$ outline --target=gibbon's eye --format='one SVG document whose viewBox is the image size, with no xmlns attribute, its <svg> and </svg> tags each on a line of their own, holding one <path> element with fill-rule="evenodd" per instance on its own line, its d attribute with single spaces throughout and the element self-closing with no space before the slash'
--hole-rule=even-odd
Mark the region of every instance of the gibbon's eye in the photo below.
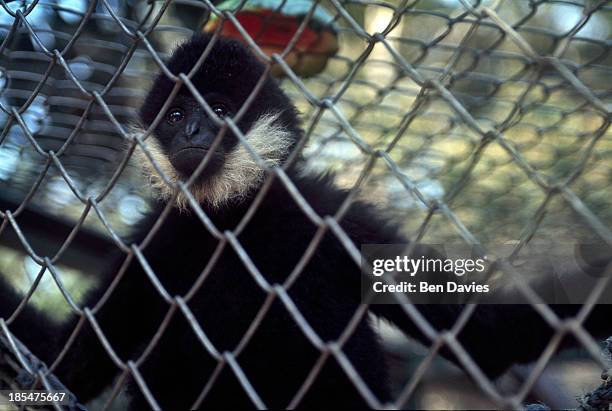
<svg viewBox="0 0 612 411">
<path fill-rule="evenodd" d="M 211 108 L 214 113 L 221 118 L 225 117 L 229 112 L 228 108 L 223 104 L 219 103 L 211 105 Z"/>
<path fill-rule="evenodd" d="M 184 113 L 181 109 L 177 108 L 173 108 L 167 113 L 166 118 L 167 122 L 172 125 L 173 125 L 183 120 L 185 116 L 184 117 Z"/>
</svg>

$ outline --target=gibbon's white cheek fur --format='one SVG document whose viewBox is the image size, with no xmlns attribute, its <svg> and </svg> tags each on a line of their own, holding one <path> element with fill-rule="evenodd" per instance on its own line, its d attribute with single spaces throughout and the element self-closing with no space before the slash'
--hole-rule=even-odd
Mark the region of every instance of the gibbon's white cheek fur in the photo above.
<svg viewBox="0 0 612 411">
<path fill-rule="evenodd" d="M 232 150 L 225 155 L 223 166 L 212 176 L 206 176 L 201 183 L 194 183 L 190 188 L 192 195 L 201 204 L 205 203 L 216 208 L 230 200 L 242 198 L 262 183 L 266 171 L 258 164 L 242 143 L 238 142 Z M 276 123 L 279 113 L 263 115 L 257 120 L 246 134 L 246 139 L 250 146 L 268 166 L 279 165 L 288 152 L 292 140 L 290 131 Z M 134 155 L 136 162 L 149 182 L 155 196 L 166 201 L 170 199 L 174 191 L 174 187 L 167 184 L 160 175 L 140 146 L 137 146 Z M 159 168 L 172 183 L 176 183 L 180 178 L 155 136 L 151 135 L 145 142 L 146 147 Z M 176 205 L 181 209 L 187 209 L 188 203 L 186 196 L 181 192 L 177 195 Z M 132 133 L 144 134 L 144 128 L 133 126 Z"/>
</svg>

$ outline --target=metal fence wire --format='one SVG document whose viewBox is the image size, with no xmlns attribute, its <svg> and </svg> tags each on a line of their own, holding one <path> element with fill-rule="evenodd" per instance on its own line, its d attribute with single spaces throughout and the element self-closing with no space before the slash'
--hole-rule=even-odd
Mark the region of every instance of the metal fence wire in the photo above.
<svg viewBox="0 0 612 411">
<path fill-rule="evenodd" d="M 294 41 L 283 51 L 268 57 L 246 30 L 241 30 L 250 49 L 282 76 L 282 85 L 301 111 L 307 143 L 300 153 L 311 170 L 334 169 L 338 183 L 370 201 L 381 204 L 403 218 L 405 235 L 415 241 L 463 241 L 472 245 L 514 239 L 517 251 L 528 241 L 597 241 L 612 246 L 611 168 L 612 46 L 612 3 L 607 1 L 551 0 L 439 0 L 419 1 L 332 0 L 313 3 L 299 27 L 306 27 L 318 7 L 330 13 L 341 46 L 321 74 L 300 78 L 286 60 Z M 0 234 L 13 231 L 36 276 L 55 282 L 71 312 L 81 317 L 77 331 L 88 321 L 121 374 L 106 404 L 110 404 L 131 377 L 155 409 L 157 400 L 138 369 L 152 350 L 146 350 L 141 358 L 119 359 L 96 321 L 97 307 L 83 307 L 63 274 L 71 271 L 67 259 L 77 232 L 91 230 L 131 258 L 142 259 L 141 246 L 121 240 L 147 208 L 139 174 L 129 161 L 136 146 L 147 153 L 147 140 L 128 131 L 154 73 L 167 70 L 163 62 L 176 42 L 200 31 L 212 15 L 241 27 L 235 15 L 247 2 L 237 2 L 236 10 L 218 10 L 218 3 L 206 0 L 150 1 L 87 0 L 0 1 L 0 121 L 3 127 L 0 136 Z M 441 347 L 450 347 L 483 394 L 500 407 L 521 408 L 566 333 L 573 334 L 596 362 L 606 367 L 598 343 L 582 326 L 580 320 L 562 321 L 530 295 L 527 297 L 557 333 L 516 393 L 504 394 L 487 378 L 456 338 L 476 306 L 468 305 L 453 329 L 439 333 L 408 303 L 405 312 L 431 340 L 427 354 L 391 404 L 381 404 L 351 364 L 342 347 L 359 321 L 352 321 L 339 341 L 324 342 L 313 331 L 284 287 L 268 283 L 251 261 L 235 233 L 218 231 L 209 221 L 183 183 L 174 188 L 182 192 L 212 235 L 233 247 L 261 288 L 282 302 L 294 321 L 321 353 L 320 365 L 333 356 L 371 407 L 403 407 L 414 393 Z M 268 167 L 258 158 L 270 178 L 276 177 L 316 225 L 337 237 L 358 265 L 361 254 L 338 223 L 343 215 L 316 215 L 282 167 Z M 70 230 L 50 248 L 38 247 L 23 225 L 42 223 L 43 219 L 65 222 Z M 220 365 L 232 371 L 256 407 L 266 406 L 241 368 L 237 352 L 221 352 L 205 347 Z M 198 336 L 205 331 L 182 298 L 169 296 L 152 271 L 149 276 L 169 306 L 169 316 L 184 316 Z M 31 368 L 12 341 L 11 324 L 20 311 L 0 321 L 3 347 L 25 371 Z M 40 385 L 50 387 L 53 367 L 35 377 Z M 598 287 L 577 318 L 583 320 L 597 299 Z M 30 305 L 39 291 L 36 280 L 24 297 Z M 296 403 L 316 378 L 315 369 L 295 398 Z M 230 117 L 223 120 L 239 135 L 240 144 L 249 144 Z M 178 84 L 191 84 L 187 75 L 171 77 Z M 355 311 L 355 320 L 368 314 L 365 304 Z M 170 320 L 161 325 L 158 336 L 163 334 Z M 278 2 L 279 11 L 290 1 Z"/>
</svg>

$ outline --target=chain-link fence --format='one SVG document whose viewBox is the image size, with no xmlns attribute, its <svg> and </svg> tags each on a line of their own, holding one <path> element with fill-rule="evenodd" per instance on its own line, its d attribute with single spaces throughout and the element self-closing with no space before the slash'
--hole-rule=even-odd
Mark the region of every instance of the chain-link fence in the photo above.
<svg viewBox="0 0 612 411">
<path fill-rule="evenodd" d="M 611 74 L 612 6 L 608 1 L 547 0 L 515 1 L 428 0 L 424 1 L 314 1 L 301 16 L 285 47 L 270 55 L 261 50 L 257 37 L 244 28 L 236 16 L 249 2 L 238 0 L 232 9 L 218 9 L 219 2 L 199 1 L 1 1 L 0 120 L 4 124 L 0 136 L 0 269 L 23 287 L 25 300 L 59 319 L 73 312 L 81 318 L 75 333 L 88 321 L 121 374 L 105 404 L 110 405 L 130 377 L 155 408 L 155 392 L 149 390 L 138 369 L 152 350 L 135 359 L 120 359 L 96 322 L 95 309 L 79 305 L 80 295 L 95 286 L 102 250 L 119 249 L 129 258 L 142 259 L 140 246 L 122 240 L 148 210 L 142 178 L 130 161 L 135 148 L 142 149 L 152 162 L 145 139 L 128 131 L 154 73 L 168 71 L 163 62 L 177 42 L 203 30 L 213 17 L 234 24 L 251 50 L 272 69 L 301 112 L 306 136 L 294 156 L 303 155 L 308 170 L 334 170 L 337 183 L 354 193 L 335 216 L 316 214 L 282 167 L 269 167 L 250 150 L 271 178 L 279 180 L 321 233 L 329 232 L 339 240 L 358 265 L 361 254 L 338 223 L 351 202 L 361 196 L 390 210 L 402 221 L 405 235 L 416 242 L 462 242 L 478 245 L 512 241 L 517 255 L 526 243 L 539 241 L 553 248 L 560 243 L 595 242 L 612 246 L 610 109 L 612 102 Z M 361 306 L 340 341 L 324 342 L 313 332 L 284 287 L 269 282 L 250 261 L 235 232 L 220 232 L 210 222 L 184 184 L 174 188 L 189 199 L 189 203 L 211 234 L 235 250 L 262 289 L 285 305 L 292 319 L 321 353 L 320 368 L 329 356 L 335 357 L 366 402 L 373 407 L 405 407 L 423 381 L 434 358 L 444 345 L 452 350 L 483 395 L 499 406 L 519 408 L 533 390 L 565 333 L 573 333 L 596 362 L 606 367 L 598 345 L 578 321 L 563 322 L 541 305 L 537 309 L 557 333 L 515 393 L 506 395 L 482 372 L 456 338 L 476 306 L 467 306 L 452 330 L 438 334 L 412 305 L 405 311 L 432 342 L 408 380 L 401 383 L 393 404 L 380 404 L 341 349 L 368 308 Z M 320 74 L 302 78 L 288 58 L 300 37 L 322 8 L 340 47 Z M 238 352 L 219 352 L 206 345 L 208 353 L 233 372 L 256 407 L 266 406 L 236 360 Z M 197 335 L 206 335 L 182 297 L 171 297 L 151 271 L 150 278 L 170 307 L 169 316 L 184 316 Z M 1 337 L 10 339 L 11 321 L 18 317 L 23 305 L 14 313 L 3 313 Z M 577 318 L 583 321 L 607 282 L 604 277 Z M 315 368 L 291 404 L 296 404 L 317 378 Z M 223 121 L 248 147 L 248 141 L 229 117 Z M 193 89 L 189 76 L 172 76 L 173 81 Z M 290 6 L 290 1 L 270 2 L 278 13 Z M 44 371 L 38 375 L 38 383 L 53 387 Z M 163 334 L 170 320 L 163 322 L 155 338 Z M 215 384 L 216 373 L 206 385 Z M 23 272 L 31 281 L 18 278 Z"/>
</svg>

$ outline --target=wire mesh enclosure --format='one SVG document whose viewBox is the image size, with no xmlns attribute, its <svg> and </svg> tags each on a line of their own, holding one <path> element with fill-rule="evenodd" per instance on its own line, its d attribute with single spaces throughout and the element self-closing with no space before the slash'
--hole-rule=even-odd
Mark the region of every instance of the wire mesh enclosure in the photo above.
<svg viewBox="0 0 612 411">
<path fill-rule="evenodd" d="M 409 240 L 431 243 L 512 244 L 517 254 L 526 243 L 536 242 L 552 249 L 560 244 L 595 243 L 612 247 L 612 147 L 610 127 L 612 102 L 612 2 L 591 0 L 395 0 L 272 1 L 272 11 L 282 13 L 302 5 L 286 41 L 273 52 L 236 16 L 253 1 L 237 1 L 229 8 L 219 1 L 69 0 L 0 1 L 0 271 L 24 291 L 24 303 L 12 313 L 0 313 L 0 353 L 19 351 L 9 330 L 25 305 L 34 305 L 57 321 L 75 313 L 80 319 L 75 334 L 89 322 L 120 374 L 101 404 L 121 408 L 121 394 L 127 380 L 134 380 L 153 408 L 159 408 L 139 370 L 150 350 L 137 359 L 114 356 L 112 342 L 96 324 L 96 308 L 80 305 L 82 295 L 97 284 L 97 276 L 104 271 L 105 251 L 121 251 L 125 258 L 142 259 L 141 245 L 124 240 L 147 212 L 150 192 L 132 157 L 135 150 L 142 150 L 149 162 L 155 163 L 145 136 L 131 133 L 148 86 L 159 71 L 169 74 L 164 62 L 175 46 L 192 35 L 210 29 L 212 20 L 231 24 L 247 46 L 271 71 L 300 110 L 305 135 L 294 156 L 302 156 L 308 171 L 333 170 L 337 184 L 352 191 L 349 202 L 361 198 L 392 212 Z M 513 393 L 509 394 L 488 378 L 455 338 L 476 307 L 467 306 L 453 330 L 437 333 L 410 303 L 406 311 L 432 341 L 407 379 L 398 381 L 393 402 L 385 405 L 373 394 L 343 352 L 343 341 L 324 342 L 314 333 L 283 286 L 269 283 L 253 264 L 234 232 L 216 230 L 184 183 L 170 187 L 187 198 L 188 205 L 215 237 L 237 251 L 262 289 L 285 305 L 293 320 L 321 354 L 321 366 L 329 356 L 336 359 L 367 404 L 373 407 L 449 407 L 446 403 L 424 402 L 418 394 L 435 357 L 446 346 L 456 355 L 487 406 L 518 408 L 531 399 L 564 334 L 574 334 L 599 368 L 608 366 L 598 343 L 581 324 L 609 280 L 604 277 L 576 320 L 562 321 L 543 305 L 536 308 L 557 333 Z M 345 208 L 334 215 L 317 215 L 281 166 L 269 167 L 250 150 L 269 178 L 279 179 L 317 227 L 333 234 L 359 265 L 359 245 L 352 244 L 339 223 Z M 325 64 L 312 72 L 303 72 L 297 44 L 314 21 L 337 39 L 337 50 L 322 57 Z M 234 374 L 255 407 L 267 406 L 240 367 L 239 353 L 204 346 L 208 353 Z M 170 296 L 152 271 L 149 278 L 169 307 L 169 316 L 185 316 L 198 336 L 206 335 L 182 296 Z M 34 378 L 40 387 L 58 386 L 51 374 L 71 348 L 69 343 L 57 361 Z M 291 403 L 296 406 L 318 376 L 316 367 Z M 246 147 L 250 144 L 231 117 L 224 121 Z M 169 76 L 184 87 L 192 87 L 189 75 Z M 31 371 L 31 366 L 18 354 L 10 363 Z M 354 318 L 367 317 L 367 306 L 359 306 Z M 357 322 L 352 322 L 343 335 L 347 340 Z M 156 338 L 161 338 L 168 323 L 162 323 Z M 215 375 L 201 387 L 215 385 Z M 0 381 L 13 374 L 0 372 Z"/>
</svg>

